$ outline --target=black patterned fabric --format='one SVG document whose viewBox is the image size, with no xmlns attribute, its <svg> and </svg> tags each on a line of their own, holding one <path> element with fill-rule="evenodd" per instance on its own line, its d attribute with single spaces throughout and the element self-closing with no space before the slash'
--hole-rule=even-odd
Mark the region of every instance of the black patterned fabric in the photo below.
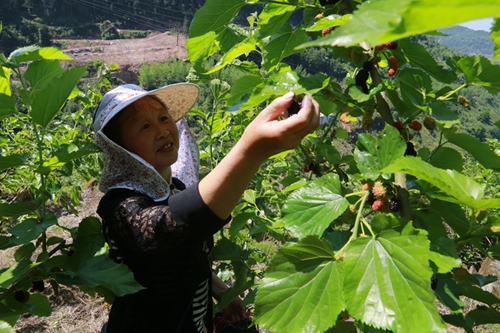
<svg viewBox="0 0 500 333">
<path fill-rule="evenodd" d="M 213 234 L 222 228 L 230 219 L 219 219 L 205 204 L 199 194 L 197 184 L 186 189 L 180 181 L 174 178 L 173 182 L 181 191 L 161 202 L 156 202 L 148 196 L 128 189 L 116 189 L 108 191 L 102 198 L 97 211 L 103 221 L 103 233 L 110 247 L 110 255 L 113 260 L 127 264 L 133 272 L 137 281 L 146 288 L 136 293 L 116 298 L 112 306 L 106 333 L 132 333 L 145 332 L 152 333 L 179 332 L 192 333 L 199 332 L 194 323 L 193 308 L 193 299 L 199 286 L 208 279 L 208 286 L 211 287 L 211 271 L 207 256 L 207 250 L 213 246 Z M 206 327 L 212 328 L 211 315 L 206 315 Z M 212 313 L 210 300 L 208 314 Z"/>
</svg>

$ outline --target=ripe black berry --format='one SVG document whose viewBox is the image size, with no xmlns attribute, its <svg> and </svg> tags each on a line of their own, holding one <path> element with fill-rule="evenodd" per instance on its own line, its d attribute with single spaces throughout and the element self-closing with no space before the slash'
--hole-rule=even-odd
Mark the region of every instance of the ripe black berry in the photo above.
<svg viewBox="0 0 500 333">
<path fill-rule="evenodd" d="M 287 108 L 288 113 L 290 116 L 298 113 L 301 107 L 301 101 L 300 103 L 297 99 L 297 97 L 295 97 L 292 103 L 288 109 Z"/>
<path fill-rule="evenodd" d="M 32 286 L 30 287 L 30 291 L 31 293 L 36 292 L 43 292 L 45 288 L 43 280 L 38 280 L 40 281 L 34 281 L 32 282 Z"/>
<path fill-rule="evenodd" d="M 408 141 L 406 150 L 404 154 L 404 156 L 417 156 L 417 153 L 414 147 L 413 143 Z"/>
<path fill-rule="evenodd" d="M 392 212 L 396 212 L 400 210 L 401 208 L 401 204 L 399 200 L 395 198 L 392 198 L 389 203 L 389 208 Z"/>
<path fill-rule="evenodd" d="M 17 291 L 16 291 L 14 295 L 14 299 L 23 304 L 28 302 L 30 298 L 30 293 L 26 291 L 19 290 Z"/>
<path fill-rule="evenodd" d="M 431 279 L 431 289 L 434 290 L 437 288 L 437 283 L 438 283 L 436 275 L 435 277 L 434 275 Z"/>
</svg>

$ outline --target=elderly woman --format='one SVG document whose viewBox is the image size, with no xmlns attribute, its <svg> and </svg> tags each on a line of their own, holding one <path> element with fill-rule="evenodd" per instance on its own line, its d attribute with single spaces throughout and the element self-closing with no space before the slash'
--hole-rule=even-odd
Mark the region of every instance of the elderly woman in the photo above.
<svg viewBox="0 0 500 333">
<path fill-rule="evenodd" d="M 148 332 L 187 332 L 192 333 L 213 332 L 211 296 L 219 300 L 227 289 L 224 283 L 213 274 L 206 254 L 213 245 L 213 235 L 229 221 L 231 212 L 261 164 L 271 155 L 296 147 L 304 137 L 319 125 L 319 106 L 309 95 L 303 99 L 301 111 L 289 117 L 286 111 L 293 101 L 294 93 L 289 93 L 276 99 L 249 124 L 241 138 L 215 169 L 200 181 L 187 188 L 180 173 L 177 178 L 172 176 L 173 163 L 187 164 L 192 163 L 181 148 L 177 123 L 192 107 L 198 98 L 199 88 L 191 83 L 170 85 L 153 91 L 146 91 L 135 85 L 121 86 L 105 94 L 96 112 L 94 123 L 97 144 L 102 148 L 105 164 L 99 188 L 105 193 L 97 210 L 103 221 L 103 232 L 109 245 L 112 259 L 126 264 L 134 274 L 136 279 L 144 288 L 136 293 L 116 298 L 110 311 L 107 333 Z M 244 318 L 244 308 L 238 297 L 223 312 L 228 321 L 236 322 Z"/>
</svg>

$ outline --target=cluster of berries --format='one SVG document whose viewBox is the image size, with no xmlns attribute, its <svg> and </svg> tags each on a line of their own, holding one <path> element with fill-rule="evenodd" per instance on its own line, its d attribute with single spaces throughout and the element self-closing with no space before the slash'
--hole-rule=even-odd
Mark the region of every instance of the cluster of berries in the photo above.
<svg viewBox="0 0 500 333">
<path fill-rule="evenodd" d="M 383 212 L 387 212 L 389 210 L 393 212 L 396 212 L 400 210 L 400 204 L 399 200 L 395 197 L 389 199 L 388 192 L 385 187 L 380 181 L 374 182 L 367 182 L 363 184 L 362 191 L 371 191 L 367 200 L 373 211 Z"/>
<path fill-rule="evenodd" d="M 14 293 L 14 299 L 20 303 L 24 304 L 28 302 L 30 298 L 30 293 L 39 292 L 43 292 L 45 289 L 44 283 L 41 279 L 40 281 L 33 281 L 29 291 L 19 290 Z"/>
<path fill-rule="evenodd" d="M 313 162 L 306 160 L 304 164 L 305 164 L 303 168 L 303 172 L 307 173 L 309 172 L 313 172 L 317 177 L 321 177 L 322 175 L 322 169 L 324 169 L 327 167 L 323 167 L 318 163 L 313 161 Z"/>
</svg>

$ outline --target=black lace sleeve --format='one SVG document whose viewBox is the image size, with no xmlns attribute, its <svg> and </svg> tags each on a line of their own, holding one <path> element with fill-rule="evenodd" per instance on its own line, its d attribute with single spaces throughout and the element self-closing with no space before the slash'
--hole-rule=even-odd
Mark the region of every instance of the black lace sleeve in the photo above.
<svg viewBox="0 0 500 333">
<path fill-rule="evenodd" d="M 217 217 L 206 205 L 201 198 L 197 186 L 192 186 L 172 196 L 166 201 L 156 202 L 149 197 L 131 190 L 123 189 L 115 189 L 110 191 L 102 198 L 97 211 L 102 218 L 104 235 L 112 250 L 118 250 L 122 254 L 126 252 L 152 252 L 164 248 L 182 248 L 191 246 L 195 244 L 199 244 L 208 239 L 228 222 L 229 218 L 224 220 Z"/>
</svg>

